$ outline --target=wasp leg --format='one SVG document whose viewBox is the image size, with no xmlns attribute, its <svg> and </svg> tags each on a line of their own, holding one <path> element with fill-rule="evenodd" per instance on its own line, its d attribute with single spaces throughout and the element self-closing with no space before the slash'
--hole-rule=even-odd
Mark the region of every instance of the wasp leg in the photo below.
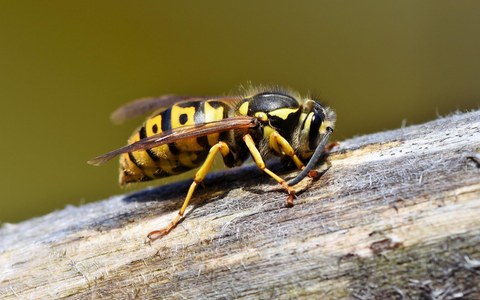
<svg viewBox="0 0 480 300">
<path fill-rule="evenodd" d="M 255 145 L 253 139 L 249 134 L 243 135 L 243 139 L 247 146 L 254 160 L 258 167 L 274 179 L 283 187 L 286 189 L 289 195 L 286 202 L 286 206 L 290 207 L 293 206 L 293 201 L 295 197 L 295 190 L 288 185 L 286 181 L 267 168 L 261 156 L 259 151 Z"/>
<path fill-rule="evenodd" d="M 270 136 L 270 146 L 281 155 L 283 151 L 283 153 L 291 158 L 297 167 L 297 168 L 301 170 L 305 168 L 305 166 L 295 153 L 294 149 L 292 147 L 287 140 L 276 131 L 274 131 Z M 314 178 L 318 177 L 318 172 L 312 169 L 308 174 L 309 177 Z"/>
<path fill-rule="evenodd" d="M 162 229 L 153 231 L 148 234 L 148 238 L 153 241 L 164 236 L 170 232 L 176 226 L 183 216 L 186 209 L 188 205 L 197 186 L 202 182 L 209 171 L 214 161 L 215 156 L 219 151 L 225 157 L 230 153 L 230 149 L 226 143 L 220 141 L 216 144 L 210 148 L 209 154 L 207 156 L 204 162 L 194 176 L 194 180 L 190 186 L 186 197 L 184 201 L 182 206 L 177 215 L 170 223 L 170 224 Z"/>
</svg>

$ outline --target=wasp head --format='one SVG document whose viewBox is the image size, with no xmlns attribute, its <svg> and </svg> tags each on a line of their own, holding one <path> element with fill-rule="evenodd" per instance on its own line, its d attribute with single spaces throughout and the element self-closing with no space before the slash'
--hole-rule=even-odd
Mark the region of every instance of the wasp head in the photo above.
<svg viewBox="0 0 480 300">
<path fill-rule="evenodd" d="M 297 148 L 297 154 L 304 159 L 309 158 L 318 147 L 326 133 L 333 131 L 334 125 L 336 118 L 334 111 L 327 107 L 322 106 L 320 103 L 312 100 L 306 100 L 303 106 L 303 111 L 299 120 L 299 128 L 297 128 L 298 135 Z"/>
</svg>

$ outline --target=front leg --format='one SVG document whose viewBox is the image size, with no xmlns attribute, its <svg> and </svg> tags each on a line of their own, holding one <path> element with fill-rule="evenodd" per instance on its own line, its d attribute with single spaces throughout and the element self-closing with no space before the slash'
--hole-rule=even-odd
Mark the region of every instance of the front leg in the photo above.
<svg viewBox="0 0 480 300">
<path fill-rule="evenodd" d="M 295 197 L 295 190 L 287 184 L 287 182 L 283 179 L 267 168 L 259 151 L 255 145 L 253 139 L 250 134 L 243 135 L 243 139 L 251 154 L 257 166 L 266 173 L 278 182 L 282 187 L 286 189 L 289 195 L 286 201 L 286 206 L 289 207 L 293 206 L 293 201 Z"/>
<path fill-rule="evenodd" d="M 305 167 L 303 163 L 295 153 L 294 149 L 292 147 L 286 139 L 277 132 L 279 131 L 274 131 L 270 136 L 270 147 L 280 154 L 283 154 L 290 157 L 293 161 L 299 170 L 303 170 Z M 308 176 L 312 178 L 318 177 L 318 172 L 314 170 L 308 171 Z"/>
</svg>

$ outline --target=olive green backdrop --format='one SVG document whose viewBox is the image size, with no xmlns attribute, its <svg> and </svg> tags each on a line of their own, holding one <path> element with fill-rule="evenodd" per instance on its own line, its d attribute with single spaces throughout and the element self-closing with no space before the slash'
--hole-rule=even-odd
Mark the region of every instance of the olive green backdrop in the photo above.
<svg viewBox="0 0 480 300">
<path fill-rule="evenodd" d="M 124 192 L 117 185 L 117 161 L 95 168 L 85 163 L 89 158 L 123 145 L 132 131 L 143 120 L 134 120 L 122 126 L 111 125 L 108 116 L 117 106 L 135 98 L 168 93 L 191 94 L 221 94 L 236 90 L 241 82 L 274 83 L 316 93 L 338 112 L 338 121 L 334 139 L 338 139 L 430 120 L 453 111 L 477 108 L 480 101 L 480 1 L 157 1 L 4 1 L 0 2 L 0 29 L 1 173 L 0 222 L 15 222 L 61 208 L 68 204 L 78 205 Z"/>
</svg>

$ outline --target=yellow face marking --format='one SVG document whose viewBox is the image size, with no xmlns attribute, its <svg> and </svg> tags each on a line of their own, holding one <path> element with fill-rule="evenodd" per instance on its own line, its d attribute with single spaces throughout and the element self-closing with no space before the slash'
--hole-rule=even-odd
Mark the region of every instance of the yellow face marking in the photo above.
<svg viewBox="0 0 480 300">
<path fill-rule="evenodd" d="M 246 116 L 248 113 L 249 102 L 247 101 L 243 103 L 242 103 L 238 110 L 240 114 Z"/>
<path fill-rule="evenodd" d="M 299 124 L 303 124 L 305 119 L 307 116 L 307 114 L 305 113 L 301 113 L 299 120 Z"/>
<path fill-rule="evenodd" d="M 314 114 L 313 113 L 309 113 L 307 116 L 307 118 L 305 122 L 304 129 L 302 129 L 306 132 L 309 132 L 312 119 Z"/>
</svg>

